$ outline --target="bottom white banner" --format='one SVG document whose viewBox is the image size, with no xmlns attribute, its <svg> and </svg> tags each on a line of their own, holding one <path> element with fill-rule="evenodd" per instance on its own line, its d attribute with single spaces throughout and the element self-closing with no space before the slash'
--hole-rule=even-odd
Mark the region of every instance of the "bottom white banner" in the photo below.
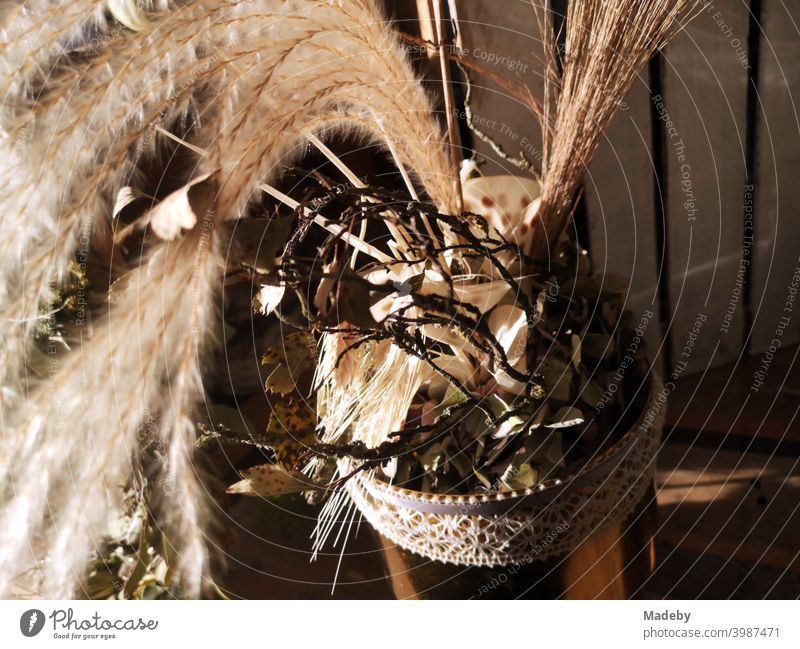
<svg viewBox="0 0 800 649">
<path fill-rule="evenodd" d="M 624 601 L 620 602 L 512 601 L 507 602 L 279 601 L 193 601 L 145 602 L 39 601 L 0 601 L 0 637 L 4 647 L 84 646 L 98 644 L 116 647 L 170 647 L 187 643 L 201 648 L 239 646 L 256 643 L 260 646 L 320 646 L 329 649 L 358 646 L 405 649 L 442 642 L 495 647 L 522 640 L 533 645 L 574 646 L 579 641 L 591 646 L 637 647 L 650 646 L 747 647 L 800 647 L 800 603 L 792 601 Z"/>
</svg>

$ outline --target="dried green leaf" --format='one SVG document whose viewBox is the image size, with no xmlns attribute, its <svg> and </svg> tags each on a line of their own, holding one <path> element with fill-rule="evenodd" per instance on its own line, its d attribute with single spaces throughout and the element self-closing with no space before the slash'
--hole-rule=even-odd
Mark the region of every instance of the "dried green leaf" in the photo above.
<svg viewBox="0 0 800 649">
<path fill-rule="evenodd" d="M 250 436 L 253 429 L 252 425 L 244 414 L 238 409 L 222 404 L 213 404 L 208 407 L 206 415 L 213 429 L 217 430 L 221 427 L 225 430 L 233 433 L 239 437 L 245 438 Z"/>
<path fill-rule="evenodd" d="M 523 462 L 517 466 L 511 463 L 499 480 L 511 490 L 527 489 L 532 487 L 537 483 L 539 474 L 528 462 Z"/>
<path fill-rule="evenodd" d="M 472 467 L 472 460 L 466 451 L 458 447 L 454 440 L 450 437 L 450 442 L 446 447 L 447 462 L 454 467 L 460 476 L 468 475 Z"/>
<path fill-rule="evenodd" d="M 124 591 L 126 597 L 131 598 L 134 594 L 147 574 L 148 570 L 148 562 L 141 549 L 136 556 L 136 563 L 132 572 L 125 582 Z"/>
<path fill-rule="evenodd" d="M 509 437 L 499 438 L 497 443 L 487 448 L 487 457 L 486 461 L 482 466 L 485 468 L 490 467 L 497 461 L 499 456 L 501 455 L 508 445 Z"/>
<path fill-rule="evenodd" d="M 476 468 L 472 466 L 473 473 L 478 479 L 486 488 L 490 490 L 492 489 L 492 484 L 490 480 L 482 473 Z"/>
<path fill-rule="evenodd" d="M 603 390 L 598 382 L 589 378 L 584 371 L 580 373 L 580 395 L 583 402 L 593 408 L 598 404 L 603 397 Z"/>
<path fill-rule="evenodd" d="M 85 586 L 88 597 L 94 600 L 100 600 L 113 598 L 120 590 L 124 581 L 114 573 L 102 569 L 95 572 L 90 575 Z"/>
<path fill-rule="evenodd" d="M 607 359 L 613 354 L 614 350 L 613 340 L 610 335 L 603 334 L 589 333 L 584 336 L 582 340 L 582 350 L 591 357 L 598 360 Z"/>
<path fill-rule="evenodd" d="M 420 463 L 425 470 L 432 473 L 436 472 L 444 461 L 445 457 L 442 443 L 437 443 L 428 446 L 419 458 Z"/>
<path fill-rule="evenodd" d="M 571 383 L 573 375 L 573 369 L 565 363 L 557 359 L 549 359 L 543 363 L 542 372 L 549 399 L 559 401 L 569 401 L 571 392 Z"/>
<path fill-rule="evenodd" d="M 529 431 L 540 427 L 545 420 L 550 410 L 548 403 L 543 403 L 536 409 L 528 423 L 527 427 Z"/>
</svg>

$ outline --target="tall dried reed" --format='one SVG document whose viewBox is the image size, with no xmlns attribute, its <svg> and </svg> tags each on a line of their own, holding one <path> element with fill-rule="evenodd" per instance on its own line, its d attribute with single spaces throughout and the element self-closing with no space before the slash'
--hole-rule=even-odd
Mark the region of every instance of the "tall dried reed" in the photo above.
<svg viewBox="0 0 800 649">
<path fill-rule="evenodd" d="M 544 259 L 552 252 L 568 222 L 576 192 L 586 168 L 603 137 L 604 130 L 647 62 L 690 18 L 698 0 L 582 0 L 568 3 L 566 19 L 566 41 L 563 57 L 558 55 L 549 14 L 541 0 L 531 0 L 542 33 L 547 76 L 542 121 L 543 140 L 542 173 L 543 186 L 540 208 L 527 216 L 526 223 L 534 226 L 530 250 L 534 257 Z M 559 57 L 563 70 L 559 75 L 557 61 Z"/>
</svg>

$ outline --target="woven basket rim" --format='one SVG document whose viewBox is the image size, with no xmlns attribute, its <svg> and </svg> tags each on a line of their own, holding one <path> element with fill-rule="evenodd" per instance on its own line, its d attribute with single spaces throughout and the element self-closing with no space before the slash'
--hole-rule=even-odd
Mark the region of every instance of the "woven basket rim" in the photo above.
<svg viewBox="0 0 800 649">
<path fill-rule="evenodd" d="M 362 487 L 375 496 L 403 507 L 432 514 L 461 515 L 468 513 L 472 515 L 500 515 L 512 510 L 537 505 L 551 501 L 566 491 L 589 486 L 613 473 L 643 435 L 648 434 L 652 426 L 647 425 L 646 418 L 657 404 L 656 398 L 662 387 L 662 383 L 656 372 L 652 371 L 647 376 L 648 394 L 646 403 L 635 421 L 622 437 L 609 448 L 598 454 L 574 473 L 564 478 L 550 478 L 531 488 L 496 494 L 484 494 L 480 493 L 451 495 L 429 493 L 389 484 L 370 473 L 362 473 L 354 478 Z"/>
</svg>

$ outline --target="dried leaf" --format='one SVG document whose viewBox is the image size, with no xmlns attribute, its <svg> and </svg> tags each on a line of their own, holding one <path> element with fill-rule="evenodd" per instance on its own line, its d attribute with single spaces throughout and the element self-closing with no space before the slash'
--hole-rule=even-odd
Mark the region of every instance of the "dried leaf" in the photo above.
<svg viewBox="0 0 800 649">
<path fill-rule="evenodd" d="M 164 240 L 173 240 L 185 229 L 190 229 L 194 227 L 198 219 L 208 214 L 213 204 L 216 187 L 210 173 L 198 177 L 167 196 L 149 212 L 148 222 L 153 232 L 160 238 Z"/>
<path fill-rule="evenodd" d="M 582 343 L 582 348 L 588 356 L 599 360 L 608 358 L 613 354 L 614 347 L 611 335 L 590 333 L 583 336 Z"/>
<path fill-rule="evenodd" d="M 505 352 L 509 363 L 514 369 L 522 372 L 526 371 L 526 347 L 529 334 L 527 316 L 524 310 L 514 305 L 501 305 L 494 308 L 488 318 L 488 324 L 489 328 Z M 495 373 L 496 380 L 504 389 L 517 394 L 523 394 L 526 389 L 526 384 L 511 377 L 504 370 L 500 370 Z"/>
<path fill-rule="evenodd" d="M 512 490 L 523 489 L 527 489 L 532 487 L 538 482 L 539 476 L 539 472 L 530 465 L 527 461 L 517 466 L 513 464 L 508 467 L 500 480 Z"/>
<path fill-rule="evenodd" d="M 511 292 L 512 288 L 505 280 L 492 280 L 477 284 L 472 276 L 460 276 L 456 275 L 452 277 L 453 283 L 453 293 L 460 306 L 462 303 L 472 305 L 486 314 L 492 309 L 506 296 Z M 421 295 L 437 295 L 443 297 L 448 297 L 450 293 L 446 282 L 439 272 L 429 269 L 424 273 L 405 281 L 404 284 L 411 284 L 411 288 Z"/>
<path fill-rule="evenodd" d="M 528 430 L 533 430 L 540 427 L 542 425 L 548 414 L 550 409 L 548 403 L 543 403 L 536 410 L 528 424 Z"/>
<path fill-rule="evenodd" d="M 576 370 L 579 370 L 582 359 L 582 342 L 580 337 L 574 334 L 572 334 L 570 339 L 572 352 L 571 356 L 573 365 Z"/>
<path fill-rule="evenodd" d="M 334 313 L 339 322 L 344 321 L 356 327 L 372 328 L 376 327 L 377 323 L 371 312 L 371 308 L 366 308 L 373 304 L 374 300 L 368 287 L 361 283 L 346 281 L 338 283 Z M 408 298 L 399 298 L 398 302 L 402 301 Z"/>
<path fill-rule="evenodd" d="M 471 385 L 476 375 L 476 370 L 466 361 L 460 357 L 444 354 L 431 360 L 431 363 L 437 368 L 453 376 L 456 380 L 465 385 Z M 466 398 L 460 391 L 456 391 L 462 398 Z M 452 387 L 448 385 L 448 390 Z"/>
<path fill-rule="evenodd" d="M 321 487 L 299 472 L 288 471 L 279 465 L 269 464 L 264 464 L 241 471 L 242 480 L 233 484 L 226 489 L 226 493 L 268 497 L 275 497 L 293 493 L 319 489 Z"/>
<path fill-rule="evenodd" d="M 253 426 L 241 410 L 222 404 L 211 404 L 208 408 L 207 414 L 207 419 L 215 430 L 220 426 L 229 431 L 233 432 L 242 438 L 250 437 Z"/>
<path fill-rule="evenodd" d="M 149 26 L 149 22 L 144 12 L 138 5 L 135 0 L 107 0 L 106 6 L 108 10 L 114 17 L 117 21 L 129 29 L 136 32 L 145 31 Z"/>
<path fill-rule="evenodd" d="M 571 383 L 573 375 L 573 369 L 562 361 L 555 359 L 549 359 L 542 365 L 542 372 L 549 399 L 560 401 L 569 401 L 571 392 Z"/>
<path fill-rule="evenodd" d="M 323 271 L 327 276 L 321 279 L 314 296 L 313 304 L 320 316 L 324 318 L 327 314 L 329 309 L 331 295 L 336 282 L 335 278 L 333 275 L 336 269 L 335 261 L 323 265 Z"/>
<path fill-rule="evenodd" d="M 455 443 L 447 447 L 447 462 L 455 468 L 459 476 L 467 476 L 472 468 L 472 461 L 467 452 L 461 449 L 460 450 Z"/>
<path fill-rule="evenodd" d="M 413 304 L 413 297 L 409 295 L 404 295 L 392 294 L 379 300 L 369 308 L 369 312 L 376 323 L 383 323 L 389 316 Z M 340 301 L 342 298 L 342 294 L 340 290 Z M 370 326 L 368 322 L 366 326 Z"/>
<path fill-rule="evenodd" d="M 603 397 L 603 390 L 600 384 L 596 381 L 588 378 L 588 376 L 583 372 L 580 373 L 580 395 L 583 402 L 593 408 L 598 404 Z"/>
<path fill-rule="evenodd" d="M 486 488 L 490 490 L 492 489 L 492 485 L 489 479 L 479 471 L 474 466 L 472 469 L 474 474 L 478 479 Z"/>
<path fill-rule="evenodd" d="M 316 411 L 308 404 L 300 399 L 280 400 L 275 403 L 266 429 L 266 441 L 272 448 L 279 463 L 289 469 L 294 468 L 300 457 L 308 448 L 312 444 L 319 441 L 316 435 Z"/>
<path fill-rule="evenodd" d="M 266 284 L 261 286 L 260 290 L 256 297 L 258 311 L 263 315 L 269 315 L 275 310 L 282 300 L 285 293 L 285 286 L 280 285 L 279 286 Z"/>
<path fill-rule="evenodd" d="M 520 362 L 525 358 L 526 344 L 528 336 L 527 316 L 524 310 L 515 305 L 506 304 L 496 307 L 490 314 L 488 320 L 489 328 L 504 350 L 510 364 L 518 369 L 524 369 L 524 363 Z"/>
<path fill-rule="evenodd" d="M 444 461 L 444 454 L 443 443 L 433 443 L 421 453 L 419 457 L 419 461 L 423 468 L 433 474 Z"/>
<path fill-rule="evenodd" d="M 613 329 L 616 325 L 619 317 L 619 310 L 609 303 L 605 302 L 601 306 L 601 315 L 606 325 L 609 329 Z"/>
<path fill-rule="evenodd" d="M 495 429 L 492 435 L 492 439 L 499 439 L 517 434 L 524 430 L 527 422 L 518 416 L 512 416 L 507 419 Z"/>
<path fill-rule="evenodd" d="M 118 191 L 112 213 L 112 218 L 116 218 L 122 211 L 126 207 L 136 200 L 142 198 L 149 198 L 146 194 L 130 186 L 124 186 Z"/>
<path fill-rule="evenodd" d="M 265 386 L 268 391 L 279 394 L 286 395 L 295 389 L 299 381 L 309 370 L 313 369 L 316 363 L 316 345 L 313 337 L 308 331 L 291 332 L 282 338 L 280 343 L 266 352 L 262 358 L 262 365 L 277 365 L 267 379 Z"/>
<path fill-rule="evenodd" d="M 289 238 L 294 221 L 293 217 L 274 217 L 268 220 L 251 218 L 241 219 L 235 222 L 231 235 L 231 240 L 238 251 L 237 258 L 243 263 L 254 268 L 260 272 L 268 273 L 273 270 Z"/>
</svg>

